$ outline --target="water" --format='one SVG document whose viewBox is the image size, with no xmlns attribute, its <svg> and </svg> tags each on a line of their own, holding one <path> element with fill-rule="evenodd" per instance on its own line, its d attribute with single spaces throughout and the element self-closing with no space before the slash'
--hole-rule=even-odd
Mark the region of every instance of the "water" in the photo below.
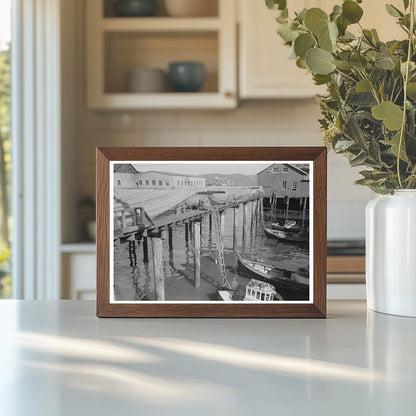
<svg viewBox="0 0 416 416">
<path fill-rule="evenodd" d="M 166 300 L 215 300 L 218 288 L 222 286 L 222 282 L 218 278 L 219 273 L 217 267 L 210 259 L 210 248 L 215 252 L 215 243 L 210 240 L 208 215 L 201 222 L 201 289 L 195 289 L 192 284 L 194 267 L 193 246 L 191 240 L 186 245 L 185 238 L 185 225 L 178 225 L 173 231 L 173 250 L 169 252 L 168 239 L 163 240 L 164 269 Z M 136 264 L 131 264 L 129 257 L 129 243 L 114 246 L 114 294 L 115 300 L 133 301 L 146 300 L 155 300 L 155 291 L 153 271 L 151 239 L 148 237 L 148 249 L 149 263 L 143 264 L 143 246 L 136 241 Z M 278 266 L 283 263 L 299 264 L 306 267 L 309 263 L 309 256 L 308 249 L 266 238 L 260 224 L 255 236 L 248 242 L 244 252 L 244 257 L 262 261 L 267 264 Z M 225 227 L 224 244 L 226 263 L 230 269 L 236 258 L 232 251 L 233 241 L 233 209 L 227 209 L 225 219 Z M 239 209 L 237 217 L 238 222 L 237 235 L 237 250 L 242 253 L 242 209 Z M 241 285 L 245 286 L 249 279 L 239 275 L 234 271 L 230 271 L 231 279 Z"/>
</svg>

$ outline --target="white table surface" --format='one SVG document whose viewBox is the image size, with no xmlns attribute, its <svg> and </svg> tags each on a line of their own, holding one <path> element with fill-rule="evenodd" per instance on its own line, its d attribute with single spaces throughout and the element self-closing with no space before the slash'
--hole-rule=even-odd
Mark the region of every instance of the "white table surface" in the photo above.
<svg viewBox="0 0 416 416">
<path fill-rule="evenodd" d="M 328 320 L 182 319 L 99 319 L 95 317 L 95 303 L 84 301 L 0 301 L 0 416 L 129 415 L 299 415 L 416 415 L 416 319 L 395 317 L 367 311 L 363 301 L 331 301 L 328 306 Z"/>
</svg>

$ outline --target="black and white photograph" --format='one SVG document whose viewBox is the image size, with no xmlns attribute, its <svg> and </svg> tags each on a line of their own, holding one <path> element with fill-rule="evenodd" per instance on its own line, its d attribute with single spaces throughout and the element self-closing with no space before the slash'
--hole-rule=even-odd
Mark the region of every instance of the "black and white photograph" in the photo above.
<svg viewBox="0 0 416 416">
<path fill-rule="evenodd" d="M 164 162 L 119 161 L 110 163 L 110 212 L 113 217 L 110 229 L 110 303 L 160 302 L 256 302 L 311 303 L 313 296 L 312 205 L 312 162 L 273 161 L 269 162 L 194 162 L 186 161 Z"/>
</svg>

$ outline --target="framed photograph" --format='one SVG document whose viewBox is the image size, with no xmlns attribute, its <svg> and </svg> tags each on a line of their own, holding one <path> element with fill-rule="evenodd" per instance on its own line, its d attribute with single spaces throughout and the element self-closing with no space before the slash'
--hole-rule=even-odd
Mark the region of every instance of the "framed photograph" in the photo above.
<svg viewBox="0 0 416 416">
<path fill-rule="evenodd" d="M 229 317 L 262 318 L 282 317 L 325 318 L 326 311 L 326 148 L 317 147 L 169 148 L 97 148 L 97 317 Z"/>
</svg>

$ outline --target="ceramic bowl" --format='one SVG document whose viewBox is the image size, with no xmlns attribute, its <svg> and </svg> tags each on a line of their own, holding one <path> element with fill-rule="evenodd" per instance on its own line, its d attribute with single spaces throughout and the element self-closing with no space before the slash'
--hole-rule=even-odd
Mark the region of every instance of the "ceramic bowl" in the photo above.
<svg viewBox="0 0 416 416">
<path fill-rule="evenodd" d="M 182 62 L 174 62 L 169 65 L 169 79 L 173 89 L 178 92 L 196 92 L 200 90 L 204 82 L 205 78 L 205 69 L 204 64 L 200 62 L 195 62 L 186 61 Z"/>
<path fill-rule="evenodd" d="M 118 0 L 114 5 L 114 9 L 116 16 L 123 17 L 147 17 L 156 15 L 157 9 L 157 4 L 156 0 Z"/>
<path fill-rule="evenodd" d="M 144 68 L 137 68 L 130 71 L 128 78 L 128 91 L 132 93 L 161 93 L 167 91 L 167 75 L 165 71 L 160 69 Z"/>
</svg>

